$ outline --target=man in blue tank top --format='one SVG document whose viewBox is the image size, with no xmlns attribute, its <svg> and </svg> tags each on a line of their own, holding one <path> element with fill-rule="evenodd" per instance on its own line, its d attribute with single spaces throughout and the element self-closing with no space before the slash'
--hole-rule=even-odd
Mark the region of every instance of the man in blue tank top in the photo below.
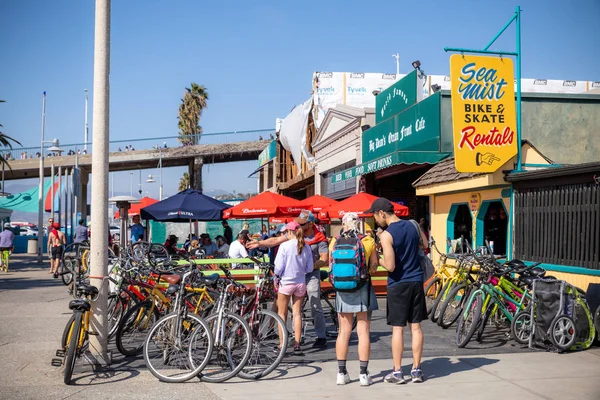
<svg viewBox="0 0 600 400">
<path fill-rule="evenodd" d="M 387 324 L 392 326 L 392 351 L 394 366 L 393 372 L 387 375 L 384 380 L 389 383 L 402 384 L 409 382 L 404 377 L 401 365 L 404 342 L 404 327 L 409 324 L 412 335 L 413 365 L 411 372 L 411 382 L 423 382 L 423 374 L 420 367 L 423 345 L 423 334 L 421 330 L 420 322 L 427 318 L 425 298 L 423 287 L 423 271 L 421 265 L 421 257 L 419 253 L 422 234 L 417 225 L 405 220 L 401 220 L 395 215 L 392 203 L 384 198 L 378 198 L 365 213 L 373 215 L 376 222 L 384 231 L 379 235 L 380 243 L 384 254 L 380 264 L 388 271 L 387 294 Z"/>
</svg>

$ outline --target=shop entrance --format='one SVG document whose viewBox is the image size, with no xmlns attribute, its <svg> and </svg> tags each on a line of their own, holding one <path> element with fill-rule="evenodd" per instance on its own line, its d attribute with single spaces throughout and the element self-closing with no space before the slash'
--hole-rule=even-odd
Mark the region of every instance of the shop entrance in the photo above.
<svg viewBox="0 0 600 400">
<path fill-rule="evenodd" d="M 488 240 L 495 255 L 506 255 L 507 243 L 508 221 L 507 213 L 502 200 L 496 200 L 492 201 L 483 201 L 477 217 L 477 245 L 480 246 L 484 245 L 484 239 Z M 483 232 L 482 236 L 479 232 Z"/>
<path fill-rule="evenodd" d="M 472 246 L 472 228 L 473 218 L 468 205 L 465 203 L 461 204 L 452 204 L 448 218 L 447 234 L 449 238 L 455 242 L 454 251 L 459 252 L 466 252 L 466 241 Z M 460 244 L 461 238 L 465 241 Z"/>
</svg>

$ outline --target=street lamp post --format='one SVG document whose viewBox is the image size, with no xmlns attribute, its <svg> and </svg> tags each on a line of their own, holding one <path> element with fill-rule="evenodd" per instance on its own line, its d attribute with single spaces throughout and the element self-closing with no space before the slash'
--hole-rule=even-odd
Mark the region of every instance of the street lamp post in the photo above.
<svg viewBox="0 0 600 400">
<path fill-rule="evenodd" d="M 133 197 L 133 172 L 130 172 L 130 197 Z"/>
<path fill-rule="evenodd" d="M 44 143 L 52 143 L 52 146 L 47 150 L 61 154 L 62 150 L 59 146 L 59 139 L 53 139 L 53 141 L 44 141 L 45 127 L 46 91 L 43 92 L 42 117 L 41 137 L 40 152 L 39 174 L 38 213 L 38 263 L 43 264 L 43 240 L 44 236 L 43 232 L 44 198 L 43 188 L 44 174 Z"/>
<path fill-rule="evenodd" d="M 163 195 L 162 173 L 162 150 L 159 149 L 159 165 L 158 163 L 159 169 L 159 197 L 159 201 L 162 201 Z M 149 183 L 153 183 L 157 182 L 153 178 L 151 174 L 150 174 L 146 182 Z"/>
</svg>

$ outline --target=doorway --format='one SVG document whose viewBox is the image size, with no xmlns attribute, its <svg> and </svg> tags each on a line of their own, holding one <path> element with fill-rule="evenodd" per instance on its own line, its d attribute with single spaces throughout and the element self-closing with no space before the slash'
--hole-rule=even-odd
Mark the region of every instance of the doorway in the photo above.
<svg viewBox="0 0 600 400">
<path fill-rule="evenodd" d="M 454 252 L 466 252 L 466 245 L 467 241 L 472 246 L 472 236 L 473 218 L 468 205 L 464 203 L 452 205 L 448 217 L 447 235 L 449 239 L 458 244 L 454 246 Z"/>
<path fill-rule="evenodd" d="M 485 244 L 484 240 L 488 240 L 494 254 L 497 255 L 506 255 L 507 244 L 508 222 L 507 212 L 502 201 L 500 200 L 483 202 L 480 210 L 478 214 L 478 229 L 479 231 L 481 224 L 483 229 L 483 238 L 478 233 L 478 245 L 483 245 Z"/>
</svg>

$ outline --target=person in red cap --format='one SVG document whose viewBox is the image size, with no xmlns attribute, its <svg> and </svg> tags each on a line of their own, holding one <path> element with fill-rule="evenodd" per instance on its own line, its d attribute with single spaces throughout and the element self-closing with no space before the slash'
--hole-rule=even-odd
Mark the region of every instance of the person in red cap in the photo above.
<svg viewBox="0 0 600 400">
<path fill-rule="evenodd" d="M 51 269 L 54 275 L 54 278 L 58 278 L 58 271 L 62 257 L 63 251 L 63 247 L 66 243 L 66 238 L 64 234 L 60 229 L 60 225 L 57 221 L 53 225 L 53 230 L 49 234 L 49 238 L 51 253 Z"/>
<path fill-rule="evenodd" d="M 395 215 L 392 203 L 384 198 L 377 198 L 364 214 L 372 214 L 377 224 L 384 230 L 379 236 L 383 254 L 381 265 L 388 271 L 387 294 L 387 324 L 392 326 L 392 354 L 394 367 L 392 372 L 385 376 L 384 381 L 395 384 L 404 384 L 408 382 L 404 375 L 401 362 L 404 344 L 404 327 L 408 324 L 411 330 L 413 363 L 409 379 L 417 383 L 423 382 L 424 378 L 420 365 L 423 347 L 423 334 L 419 323 L 427 318 L 427 314 L 423 284 L 424 273 L 421 264 L 421 245 L 427 246 L 427 242 L 416 221 L 401 220 Z"/>
</svg>

